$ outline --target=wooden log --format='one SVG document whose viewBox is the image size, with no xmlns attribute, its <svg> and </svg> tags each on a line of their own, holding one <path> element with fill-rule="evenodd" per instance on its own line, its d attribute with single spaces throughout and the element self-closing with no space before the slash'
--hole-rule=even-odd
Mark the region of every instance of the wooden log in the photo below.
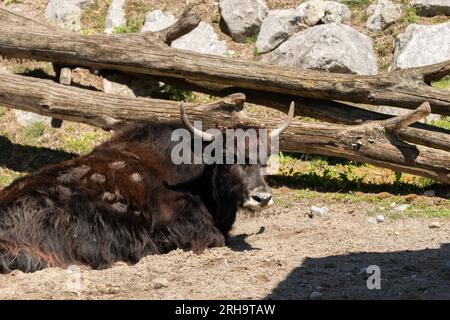
<svg viewBox="0 0 450 320">
<path fill-rule="evenodd" d="M 403 70 L 372 76 L 328 73 L 310 70 L 304 70 L 201 54 L 166 47 L 160 40 L 148 41 L 146 34 L 126 35 L 100 35 L 84 36 L 77 33 L 56 28 L 30 18 L 23 17 L 0 7 L 0 54 L 9 57 L 36 59 L 70 65 L 92 67 L 196 81 L 207 82 L 229 88 L 240 88 L 316 99 L 346 101 L 379 105 L 387 105 L 412 109 L 426 101 L 430 103 L 433 113 L 450 115 L 450 92 L 435 89 L 429 86 L 430 81 L 438 79 L 450 73 L 450 61 L 428 66 Z"/>
<path fill-rule="evenodd" d="M 281 138 L 280 145 L 282 151 L 317 154 L 340 157 L 356 161 L 371 163 L 375 165 L 430 178 L 445 183 L 450 183 L 450 152 L 409 144 L 399 139 L 397 131 L 401 126 L 394 126 L 391 119 L 348 126 L 337 124 L 309 123 L 295 120 Z M 66 120 L 86 123 L 107 129 L 114 129 L 119 127 L 125 122 L 131 121 L 179 119 L 179 102 L 144 98 L 133 98 L 110 95 L 99 92 L 61 85 L 49 80 L 35 79 L 0 71 L 0 103 L 6 106 Z M 274 128 L 280 124 L 275 120 L 266 120 L 261 125 L 261 120 L 243 117 L 241 112 L 246 96 L 242 94 L 234 94 L 206 107 L 193 104 L 186 104 L 190 119 L 202 120 L 205 128 L 218 126 L 233 126 L 238 122 L 249 126 Z M 400 125 L 416 120 L 418 113 L 422 116 L 430 112 L 430 106 L 426 105 L 406 117 L 395 118 Z"/>
<path fill-rule="evenodd" d="M 261 91 L 251 90 L 247 90 L 243 88 L 237 88 L 220 90 L 204 86 L 198 83 L 193 83 L 182 80 L 167 78 L 158 78 L 158 80 L 186 89 L 219 97 L 223 97 L 236 92 L 240 92 L 246 94 L 246 101 L 252 103 L 262 105 L 279 110 L 283 112 L 287 112 L 290 101 L 295 101 L 296 105 L 296 115 L 309 117 L 332 123 L 338 123 L 354 125 L 369 121 L 382 120 L 391 118 L 391 116 L 361 108 L 351 104 L 334 101 L 306 98 L 280 94 L 268 93 Z M 405 141 L 447 151 L 450 151 L 450 130 L 422 123 L 415 123 L 409 127 L 403 129 L 398 132 L 400 138 Z M 146 77 L 137 75 L 137 77 Z"/>
</svg>

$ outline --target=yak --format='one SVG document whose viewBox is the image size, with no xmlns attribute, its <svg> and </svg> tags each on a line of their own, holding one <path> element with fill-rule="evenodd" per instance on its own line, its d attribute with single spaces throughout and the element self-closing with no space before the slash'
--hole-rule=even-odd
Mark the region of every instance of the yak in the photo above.
<svg viewBox="0 0 450 320">
<path fill-rule="evenodd" d="M 259 210 L 272 204 L 272 192 L 264 180 L 260 163 L 226 164 L 222 163 L 206 164 L 187 164 L 175 165 L 171 159 L 171 152 L 174 146 L 171 135 L 176 130 L 182 128 L 192 133 L 194 139 L 200 139 L 203 149 L 217 137 L 198 129 L 190 123 L 181 102 L 180 109 L 180 120 L 159 122 L 138 122 L 126 125 L 108 141 L 96 147 L 90 154 L 49 166 L 16 181 L 0 191 L 0 273 L 6 273 L 16 270 L 31 272 L 54 266 L 64 268 L 73 265 L 84 265 L 94 269 L 105 269 L 120 260 L 130 264 L 138 262 L 144 255 L 163 254 L 175 249 L 189 250 L 200 253 L 207 248 L 226 245 L 228 235 L 240 209 Z M 292 120 L 295 107 L 292 103 L 287 120 L 279 127 L 266 134 L 271 139 L 278 138 Z M 232 151 L 227 148 L 224 153 Z"/>
</svg>

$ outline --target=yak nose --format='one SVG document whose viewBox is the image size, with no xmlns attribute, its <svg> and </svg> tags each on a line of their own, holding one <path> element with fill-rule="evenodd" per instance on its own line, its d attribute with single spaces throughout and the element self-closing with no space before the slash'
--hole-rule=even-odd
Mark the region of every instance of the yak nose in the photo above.
<svg viewBox="0 0 450 320">
<path fill-rule="evenodd" d="M 272 198 L 272 194 L 267 192 L 263 193 L 259 193 L 255 195 L 252 196 L 253 199 L 258 202 L 261 206 L 265 206 L 269 204 L 271 202 Z"/>
</svg>

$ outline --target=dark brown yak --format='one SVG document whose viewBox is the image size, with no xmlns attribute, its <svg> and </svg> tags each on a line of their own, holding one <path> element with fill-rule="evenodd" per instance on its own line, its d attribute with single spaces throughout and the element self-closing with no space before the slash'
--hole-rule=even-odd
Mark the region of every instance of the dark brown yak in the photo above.
<svg viewBox="0 0 450 320">
<path fill-rule="evenodd" d="M 105 268 L 117 261 L 135 263 L 146 255 L 166 253 L 177 248 L 199 252 L 209 247 L 223 246 L 240 208 L 260 209 L 271 203 L 271 192 L 260 173 L 260 166 L 247 164 L 174 165 L 171 159 L 171 151 L 175 144 L 171 139 L 172 131 L 186 126 L 197 138 L 202 137 L 204 148 L 214 137 L 193 127 L 189 122 L 181 105 L 182 121 L 134 124 L 121 131 L 111 140 L 97 147 L 91 154 L 51 166 L 16 181 L 8 187 L 0 191 L 0 273 L 6 273 L 15 269 L 31 272 L 51 266 L 67 267 L 72 264 L 84 264 L 96 268 Z M 279 129 L 272 131 L 271 138 L 278 136 L 286 129 L 293 116 L 293 104 L 287 120 Z"/>
</svg>

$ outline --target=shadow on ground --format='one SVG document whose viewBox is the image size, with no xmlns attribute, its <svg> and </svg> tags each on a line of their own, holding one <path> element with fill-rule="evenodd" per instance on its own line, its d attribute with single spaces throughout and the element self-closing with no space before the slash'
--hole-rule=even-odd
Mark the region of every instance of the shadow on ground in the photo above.
<svg viewBox="0 0 450 320">
<path fill-rule="evenodd" d="M 22 172 L 33 172 L 40 169 L 44 166 L 57 163 L 74 158 L 78 155 L 62 151 L 45 148 L 21 145 L 12 143 L 10 140 L 0 135 L 0 167 L 5 167 L 11 170 Z"/>
<path fill-rule="evenodd" d="M 265 299 L 308 299 L 313 291 L 322 292 L 321 298 L 326 299 L 450 299 L 450 244 L 444 244 L 438 249 L 427 249 L 416 251 L 403 251 L 388 253 L 354 253 L 346 255 L 332 256 L 321 258 L 306 258 L 301 265 L 294 269 Z M 373 282 L 373 278 L 368 278 L 374 274 L 369 274 L 364 270 L 371 265 L 379 266 L 381 273 L 381 289 L 368 290 L 367 281 Z"/>
</svg>

